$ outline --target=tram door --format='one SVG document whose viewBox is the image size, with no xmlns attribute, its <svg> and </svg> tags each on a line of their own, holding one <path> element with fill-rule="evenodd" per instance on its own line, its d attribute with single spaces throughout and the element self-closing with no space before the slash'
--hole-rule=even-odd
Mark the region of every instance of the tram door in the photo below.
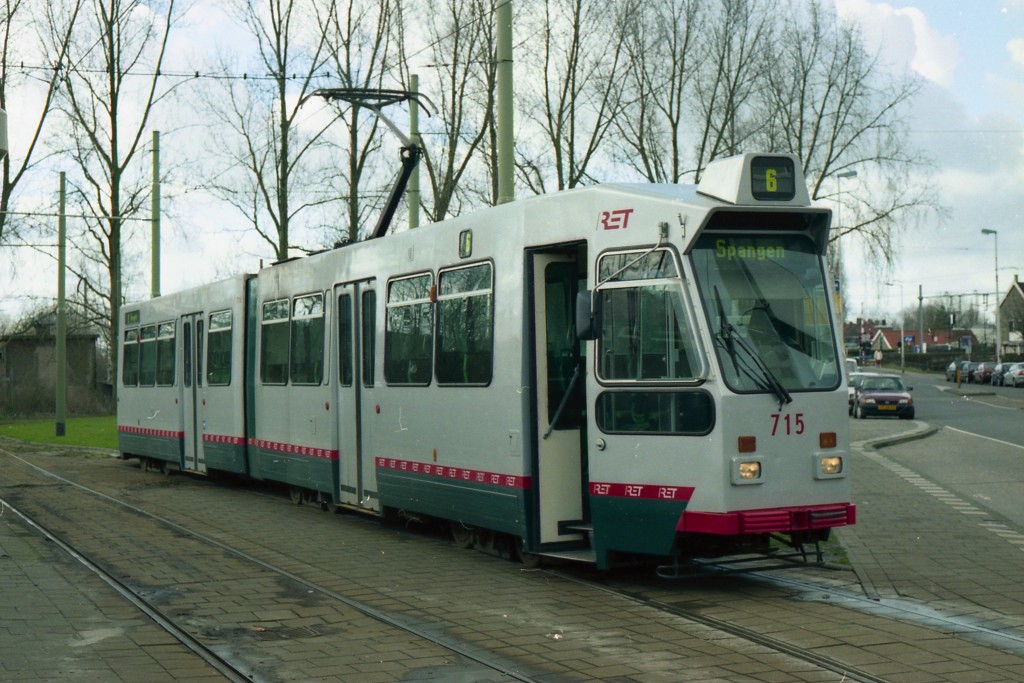
<svg viewBox="0 0 1024 683">
<path fill-rule="evenodd" d="M 337 406 L 340 460 L 339 466 L 340 494 L 339 502 L 379 510 L 379 505 L 374 478 L 375 469 L 372 456 L 372 434 L 367 427 L 369 416 L 373 414 L 374 361 L 376 326 L 376 295 L 374 280 L 336 285 L 334 301 L 336 308 L 338 368 L 338 386 Z"/>
<path fill-rule="evenodd" d="M 182 338 L 182 363 L 183 373 L 181 406 L 184 441 L 184 458 L 183 469 L 198 472 L 205 472 L 206 468 L 203 448 L 204 404 L 203 382 L 204 338 L 204 321 L 202 312 L 183 315 L 181 322 Z"/>
<path fill-rule="evenodd" d="M 575 256 L 563 254 L 533 254 L 533 295 L 536 369 L 537 479 L 541 543 L 576 541 L 581 538 L 580 533 L 560 533 L 559 522 L 580 524 L 583 519 L 583 457 L 581 451 L 581 423 L 584 370 L 574 327 L 574 303 L 579 280 Z"/>
</svg>

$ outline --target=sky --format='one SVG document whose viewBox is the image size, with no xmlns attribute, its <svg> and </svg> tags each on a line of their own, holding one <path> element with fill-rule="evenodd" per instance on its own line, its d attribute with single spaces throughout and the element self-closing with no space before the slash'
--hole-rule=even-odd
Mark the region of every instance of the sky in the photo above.
<svg viewBox="0 0 1024 683">
<path fill-rule="evenodd" d="M 970 295 L 956 299 L 966 307 L 972 301 L 992 319 L 994 298 L 980 295 L 996 292 L 997 257 L 1000 297 L 1009 289 L 1016 275 L 1024 276 L 1024 210 L 1021 205 L 1024 174 L 1024 0 L 919 0 L 915 2 L 874 2 L 870 0 L 834 0 L 839 16 L 858 23 L 883 60 L 895 68 L 908 68 L 923 79 L 924 86 L 910 121 L 910 142 L 933 160 L 937 188 L 946 215 L 901 230 L 897 266 L 886 274 L 865 261 L 860 244 L 843 245 L 848 280 L 845 301 L 849 317 L 859 316 L 892 319 L 901 308 L 916 306 L 919 290 L 926 299 L 948 293 Z M 845 181 L 852 192 L 871 189 L 854 187 L 860 178 Z M 997 236 L 981 234 L 981 229 L 996 230 Z"/>
<path fill-rule="evenodd" d="M 895 267 L 888 269 L 868 261 L 857 238 L 844 238 L 842 250 L 846 273 L 844 301 L 847 317 L 895 318 L 900 310 L 916 306 L 919 290 L 926 300 L 952 293 L 963 306 L 987 304 L 987 316 L 993 316 L 993 293 L 998 272 L 1000 295 L 1008 289 L 1015 275 L 1024 276 L 1024 209 L 1020 208 L 1024 171 L 1024 0 L 928 0 L 879 2 L 875 0 L 825 0 L 833 3 L 840 18 L 857 22 L 887 68 L 899 73 L 907 69 L 922 78 L 923 87 L 912 113 L 909 142 L 934 162 L 933 180 L 941 198 L 942 215 L 900 229 Z M 224 219 L 208 219 L 216 210 L 192 194 L 192 215 L 173 207 L 164 219 L 162 291 L 168 293 L 258 268 L 261 245 L 241 238 L 241 220 L 233 231 Z M 53 259 L 22 249 L 0 254 L 0 316 L 15 317 L 27 294 L 55 294 L 55 278 L 36 274 L 54 271 Z M 189 29 L 174 54 L 187 66 L 202 47 L 224 40 L 225 22 L 216 5 L 198 3 L 188 17 Z M 843 181 L 842 192 L 871 196 L 869 172 Z M 148 295 L 148 284 L 139 275 L 128 279 L 129 300 Z M 149 254 L 141 254 L 134 270 L 145 273 Z M 12 131 L 18 124 L 17 112 L 10 112 Z M 997 237 L 981 234 L 982 229 L 997 230 Z M 998 271 L 994 265 L 998 240 Z"/>
</svg>

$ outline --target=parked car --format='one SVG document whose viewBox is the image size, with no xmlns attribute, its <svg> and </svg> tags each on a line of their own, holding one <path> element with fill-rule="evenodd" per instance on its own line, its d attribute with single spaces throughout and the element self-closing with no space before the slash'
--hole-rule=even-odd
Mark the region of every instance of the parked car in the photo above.
<svg viewBox="0 0 1024 683">
<path fill-rule="evenodd" d="M 993 362 L 982 362 L 977 364 L 973 371 L 972 378 L 972 382 L 976 384 L 983 384 L 991 382 L 992 373 L 995 363 Z"/>
<path fill-rule="evenodd" d="M 896 416 L 902 419 L 913 419 L 915 415 L 913 400 L 909 393 L 912 388 L 905 386 L 900 376 L 884 375 L 874 375 L 863 378 L 857 390 L 855 399 L 854 414 L 855 418 L 863 419 L 870 416 Z"/>
<path fill-rule="evenodd" d="M 956 380 L 956 371 L 962 361 L 953 361 L 945 368 L 945 377 L 947 382 Z"/>
<path fill-rule="evenodd" d="M 852 416 L 856 394 L 859 387 L 864 378 L 870 376 L 878 376 L 874 373 L 860 372 L 854 372 L 849 374 L 848 379 L 848 413 Z"/>
<path fill-rule="evenodd" d="M 1016 363 L 1009 366 L 1003 375 L 1003 386 L 1011 386 L 1016 387 L 1024 385 L 1024 363 Z"/>
<path fill-rule="evenodd" d="M 976 362 L 969 361 L 961 361 L 960 372 L 960 379 L 961 383 L 969 383 L 973 382 L 973 372 L 977 365 Z"/>
<path fill-rule="evenodd" d="M 1007 363 L 996 363 L 992 369 L 991 378 L 991 384 L 997 386 L 1003 386 L 1003 375 L 1010 365 Z"/>
</svg>

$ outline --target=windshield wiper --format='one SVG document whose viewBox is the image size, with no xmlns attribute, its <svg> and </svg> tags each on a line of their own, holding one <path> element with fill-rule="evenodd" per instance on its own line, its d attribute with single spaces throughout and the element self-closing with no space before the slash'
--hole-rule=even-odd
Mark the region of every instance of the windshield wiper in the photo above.
<svg viewBox="0 0 1024 683">
<path fill-rule="evenodd" d="M 747 352 L 768 383 L 769 387 L 775 394 L 779 401 L 779 408 L 792 402 L 792 397 L 782 383 L 757 352 L 749 343 L 740 336 L 736 335 L 736 340 L 740 346 Z"/>
<path fill-rule="evenodd" d="M 792 397 L 778 378 L 772 371 L 753 347 L 741 336 L 737 334 L 734 327 L 728 322 L 717 286 L 713 288 L 716 307 L 720 318 L 719 330 L 716 336 L 723 342 L 733 363 L 737 375 L 742 373 L 752 380 L 759 389 L 772 391 L 775 395 L 779 402 L 779 408 L 792 402 Z M 764 382 L 760 381 L 746 366 L 741 369 L 736 349 L 737 344 L 745 351 L 763 377 Z"/>
<path fill-rule="evenodd" d="M 727 319 L 725 313 L 717 285 L 715 285 L 713 289 L 716 307 L 719 317 L 719 331 L 717 335 L 724 343 L 727 351 L 733 363 L 736 373 L 740 375 L 740 369 L 735 347 L 734 329 Z"/>
</svg>

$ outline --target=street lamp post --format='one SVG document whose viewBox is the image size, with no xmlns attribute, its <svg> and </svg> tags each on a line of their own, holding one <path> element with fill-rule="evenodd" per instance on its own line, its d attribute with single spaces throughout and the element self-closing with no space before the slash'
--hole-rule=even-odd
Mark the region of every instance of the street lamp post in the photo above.
<svg viewBox="0 0 1024 683">
<path fill-rule="evenodd" d="M 899 314 L 901 326 L 900 327 L 900 366 L 901 374 L 905 372 L 905 346 L 906 342 L 905 327 L 905 319 L 903 307 L 904 303 L 903 296 L 903 286 L 902 282 L 896 283 L 890 282 L 886 282 L 886 285 L 891 286 L 895 284 L 898 284 L 900 292 L 900 309 Z"/>
<path fill-rule="evenodd" d="M 836 257 L 837 271 L 835 275 L 841 281 L 843 272 L 842 261 L 841 243 L 842 231 L 842 179 L 847 178 L 853 178 L 858 175 L 856 170 L 850 170 L 835 174 L 838 185 L 837 210 L 837 232 L 835 253 Z M 845 295 L 845 286 L 841 286 L 840 293 L 838 310 L 841 327 L 845 329 L 845 318 L 844 311 L 845 307 L 843 299 Z"/>
<path fill-rule="evenodd" d="M 998 273 L 998 232 L 993 229 L 981 229 L 981 233 L 985 235 L 992 235 L 994 239 L 995 271 L 995 285 L 996 289 L 994 302 L 995 310 L 996 339 L 995 340 L 995 359 L 996 363 L 1001 362 L 1001 326 L 999 300 L 1000 296 Z"/>
</svg>

